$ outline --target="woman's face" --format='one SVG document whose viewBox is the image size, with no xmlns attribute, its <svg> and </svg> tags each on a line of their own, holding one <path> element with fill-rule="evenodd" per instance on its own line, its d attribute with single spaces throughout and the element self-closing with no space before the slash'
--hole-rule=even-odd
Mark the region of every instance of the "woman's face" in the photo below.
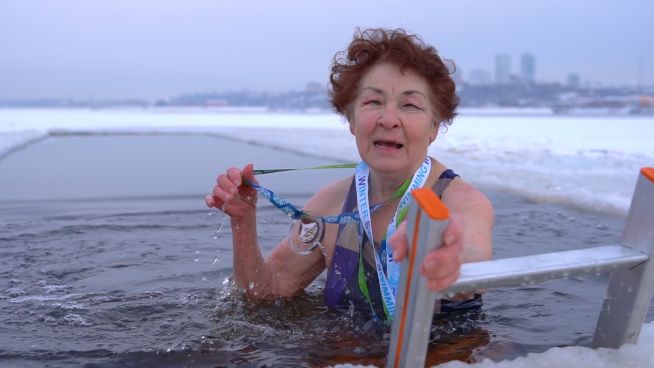
<svg viewBox="0 0 654 368">
<path fill-rule="evenodd" d="M 409 70 L 402 73 L 399 67 L 391 63 L 381 63 L 373 66 L 363 77 L 360 83 L 358 95 L 354 102 L 350 124 L 350 131 L 355 137 L 358 150 L 361 157 L 372 169 L 382 173 L 400 173 L 407 178 L 415 171 L 426 156 L 428 147 L 437 136 L 437 127 L 435 111 L 430 101 L 430 89 L 425 79 Z"/>
</svg>

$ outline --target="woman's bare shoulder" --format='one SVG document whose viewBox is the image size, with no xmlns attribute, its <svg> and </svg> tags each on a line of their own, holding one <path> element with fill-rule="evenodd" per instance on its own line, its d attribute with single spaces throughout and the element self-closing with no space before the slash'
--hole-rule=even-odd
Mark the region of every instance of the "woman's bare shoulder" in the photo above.
<svg viewBox="0 0 654 368">
<path fill-rule="evenodd" d="M 317 211 L 322 213 L 320 214 L 327 214 L 334 213 L 342 208 L 345 198 L 349 190 L 352 179 L 353 178 L 351 176 L 329 183 L 316 192 L 305 205 L 305 211 Z"/>
<path fill-rule="evenodd" d="M 444 192 L 442 198 L 445 205 L 452 209 L 468 210 L 473 209 L 492 216 L 493 212 L 493 205 L 484 193 L 472 185 L 457 176 L 450 184 Z"/>
</svg>

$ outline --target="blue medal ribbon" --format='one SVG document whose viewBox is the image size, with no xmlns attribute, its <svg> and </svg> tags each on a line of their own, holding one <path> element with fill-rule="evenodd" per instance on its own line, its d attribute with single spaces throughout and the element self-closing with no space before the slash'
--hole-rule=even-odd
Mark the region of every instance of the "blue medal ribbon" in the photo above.
<svg viewBox="0 0 654 368">
<path fill-rule="evenodd" d="M 377 272 L 384 309 L 389 320 L 394 313 L 395 305 L 395 297 L 399 281 L 400 269 L 400 265 L 392 259 L 392 253 L 386 241 L 383 241 L 381 246 L 387 247 L 383 250 L 386 254 L 386 272 L 384 272 L 384 266 L 377 252 L 373 248 L 373 253 L 375 257 L 375 265 Z M 374 241 L 371 218 L 371 212 L 368 205 L 369 199 L 369 168 L 365 162 L 360 162 L 355 171 L 355 181 L 356 187 L 357 203 L 361 220 L 361 225 L 372 247 L 374 247 Z M 408 189 L 404 192 L 393 217 L 387 229 L 385 240 L 389 239 L 395 231 L 398 224 L 396 222 L 404 211 L 409 205 L 411 201 L 411 197 L 410 192 L 414 189 L 422 187 L 427 180 L 431 169 L 431 159 L 427 156 L 419 168 L 414 174 Z M 363 252 L 363 248 L 362 236 L 360 236 L 360 257 L 362 257 Z"/>
<path fill-rule="evenodd" d="M 304 218 L 313 217 L 309 214 L 299 209 L 282 197 L 271 190 L 251 181 L 245 179 L 245 184 L 249 185 L 276 207 L 292 219 L 295 220 Z M 339 164 L 300 168 L 266 169 L 253 170 L 253 175 L 261 175 L 280 172 L 300 170 L 330 169 L 347 168 L 355 168 L 358 164 L 348 163 L 346 164 Z M 337 214 L 335 215 L 319 216 L 325 223 L 336 224 L 342 224 L 355 223 L 360 221 L 359 213 L 355 212 Z M 391 201 L 396 199 L 403 194 L 406 189 L 400 188 L 392 197 L 385 201 L 374 205 L 369 208 L 369 213 L 373 212 L 382 206 Z M 406 182 L 401 186 L 404 187 L 410 183 Z"/>
<path fill-rule="evenodd" d="M 264 197 L 272 204 L 292 219 L 295 220 L 312 216 L 299 209 L 282 197 L 275 193 L 271 190 L 248 180 L 246 183 L 254 189 L 261 195 Z M 320 217 L 325 223 L 336 224 L 340 224 L 355 223 L 359 221 L 359 213 L 343 213 L 338 215 L 329 215 Z M 377 208 L 382 205 L 381 203 L 370 209 L 374 211 Z"/>
</svg>

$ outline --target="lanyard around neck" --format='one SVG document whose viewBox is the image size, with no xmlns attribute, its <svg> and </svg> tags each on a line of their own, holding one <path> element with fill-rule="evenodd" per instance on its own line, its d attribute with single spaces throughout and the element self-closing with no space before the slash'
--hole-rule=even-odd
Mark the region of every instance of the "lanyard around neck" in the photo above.
<svg viewBox="0 0 654 368">
<path fill-rule="evenodd" d="M 373 253 L 375 257 L 375 262 L 385 314 L 388 320 L 393 316 L 395 305 L 395 296 L 399 280 L 399 264 L 392 259 L 392 253 L 388 248 L 385 240 L 382 245 L 386 247 L 385 251 L 386 257 L 386 274 L 378 253 L 373 249 Z M 361 162 L 356 166 L 355 175 L 356 193 L 361 225 L 372 247 L 374 247 L 374 238 L 372 229 L 371 212 L 368 205 L 369 201 L 369 168 L 365 162 Z M 389 239 L 396 229 L 397 224 L 403 216 L 411 201 L 410 192 L 414 189 L 422 187 L 427 180 L 431 169 L 431 159 L 427 156 L 413 176 L 409 185 L 404 192 L 393 217 L 387 229 L 385 239 Z M 361 235 L 360 238 L 359 285 L 365 284 L 365 279 L 361 279 L 362 271 L 363 243 Z M 371 301 L 366 289 L 361 291 Z"/>
</svg>

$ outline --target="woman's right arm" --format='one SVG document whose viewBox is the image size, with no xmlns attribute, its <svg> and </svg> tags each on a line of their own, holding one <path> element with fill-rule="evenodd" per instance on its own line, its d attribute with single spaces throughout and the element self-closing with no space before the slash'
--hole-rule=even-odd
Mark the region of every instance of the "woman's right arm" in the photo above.
<svg viewBox="0 0 654 368">
<path fill-rule="evenodd" d="M 219 176 L 211 194 L 205 198 L 206 206 L 218 208 L 230 216 L 234 252 L 233 257 L 234 281 L 237 287 L 244 290 L 248 296 L 258 299 L 262 299 L 273 296 L 291 296 L 297 294 L 325 269 L 325 261 L 321 252 L 317 250 L 308 255 L 300 255 L 293 251 L 288 243 L 288 236 L 279 243 L 267 259 L 264 259 L 257 241 L 257 225 L 256 210 L 257 192 L 244 181 L 257 182 L 253 174 L 253 166 L 249 164 L 242 169 L 231 168 Z M 325 198 L 325 193 L 319 192 L 309 200 L 305 209 L 314 210 L 323 208 L 326 203 L 334 203 L 333 198 Z"/>
<path fill-rule="evenodd" d="M 257 241 L 256 214 L 257 191 L 245 183 L 246 180 L 257 183 L 253 173 L 253 164 L 248 164 L 241 170 L 234 167 L 219 175 L 211 194 L 205 198 L 207 206 L 219 209 L 229 216 L 232 231 L 234 282 L 238 288 L 246 290 L 248 295 L 265 297 L 270 286 L 270 271 L 265 263 Z"/>
</svg>

